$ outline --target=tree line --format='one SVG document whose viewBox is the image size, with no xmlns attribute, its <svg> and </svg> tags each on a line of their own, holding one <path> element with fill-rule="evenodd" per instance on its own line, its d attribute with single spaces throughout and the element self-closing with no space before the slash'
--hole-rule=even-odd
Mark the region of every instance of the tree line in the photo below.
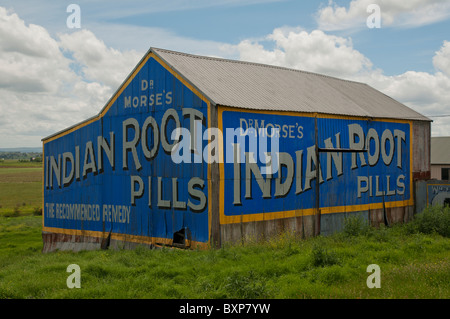
<svg viewBox="0 0 450 319">
<path fill-rule="evenodd" d="M 0 152 L 0 162 L 6 160 L 14 160 L 27 161 L 42 162 L 42 152 Z"/>
</svg>

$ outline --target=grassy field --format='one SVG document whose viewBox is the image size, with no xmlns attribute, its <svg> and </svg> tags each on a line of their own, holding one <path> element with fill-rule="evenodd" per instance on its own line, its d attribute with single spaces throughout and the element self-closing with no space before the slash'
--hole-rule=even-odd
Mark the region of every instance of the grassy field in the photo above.
<svg viewBox="0 0 450 319">
<path fill-rule="evenodd" d="M 41 253 L 41 219 L 36 216 L 0 218 L 0 298 L 285 298 L 437 298 L 450 299 L 450 239 L 436 233 L 428 234 L 414 231 L 412 227 L 399 226 L 361 231 L 348 235 L 344 234 L 301 240 L 285 234 L 267 243 L 253 243 L 225 247 L 217 250 L 201 251 L 190 251 L 170 249 L 151 250 L 140 248 L 130 251 L 111 250 L 99 251 Z M 81 289 L 69 289 L 65 283 L 69 274 L 65 271 L 70 264 L 79 264 L 81 271 Z M 381 272 L 381 288 L 367 288 L 366 281 L 369 275 L 366 267 L 371 264 L 379 264 Z"/>
<path fill-rule="evenodd" d="M 288 234 L 282 234 L 269 242 L 226 246 L 220 249 L 207 251 L 168 249 L 103 250 L 97 251 L 42 253 L 41 218 L 23 210 L 13 217 L 0 216 L 0 298 L 195 298 L 281 298 L 285 299 L 334 298 L 394 298 L 398 299 L 427 298 L 450 299 L 450 209 L 431 208 L 410 224 L 375 229 L 367 226 L 356 219 L 349 219 L 342 233 L 331 236 L 303 240 Z M 35 171 L 12 165 L 0 175 L 5 184 L 12 184 L 20 194 L 10 201 L 13 209 L 16 202 L 24 201 L 31 209 L 40 202 L 40 186 L 27 198 L 18 184 L 39 183 L 33 180 L 39 178 Z M 78 264 L 81 270 L 81 289 L 69 289 L 66 284 L 68 274 L 67 267 L 71 264 Z M 369 274 L 366 267 L 371 264 L 379 264 L 381 272 L 381 288 L 368 288 L 366 282 Z M 15 174 L 20 177 L 22 183 L 11 177 Z"/>
<path fill-rule="evenodd" d="M 42 163 L 28 162 L 22 162 L 11 160 L 0 162 L 0 216 L 18 216 L 22 214 L 28 214 L 34 211 L 37 212 L 42 205 Z"/>
</svg>

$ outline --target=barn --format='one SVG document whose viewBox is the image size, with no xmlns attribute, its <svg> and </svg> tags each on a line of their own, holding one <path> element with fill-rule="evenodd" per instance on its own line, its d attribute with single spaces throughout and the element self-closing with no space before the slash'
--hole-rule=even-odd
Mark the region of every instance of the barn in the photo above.
<svg viewBox="0 0 450 319">
<path fill-rule="evenodd" d="M 43 139 L 44 164 L 43 181 L 43 233 L 44 251 L 119 248 L 131 248 L 138 245 L 198 248 L 220 247 L 225 243 L 267 239 L 287 231 L 306 237 L 321 234 L 327 235 L 340 230 L 346 217 L 359 216 L 373 225 L 407 222 L 414 214 L 414 182 L 430 177 L 430 119 L 365 84 L 288 68 L 188 54 L 151 47 L 99 113 L 95 116 Z"/>
</svg>

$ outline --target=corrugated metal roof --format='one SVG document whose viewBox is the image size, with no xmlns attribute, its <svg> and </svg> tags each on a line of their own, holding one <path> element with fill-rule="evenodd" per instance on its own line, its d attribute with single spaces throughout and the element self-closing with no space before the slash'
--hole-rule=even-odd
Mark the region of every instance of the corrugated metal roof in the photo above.
<svg viewBox="0 0 450 319">
<path fill-rule="evenodd" d="M 450 164 L 450 136 L 445 136 L 447 137 L 431 137 L 431 164 Z"/>
<path fill-rule="evenodd" d="M 226 106 L 251 109 L 304 112 L 382 118 L 421 120 L 430 121 L 430 119 L 371 87 L 366 84 L 298 70 L 268 65 L 194 55 L 155 48 L 150 49 L 179 73 L 215 104 Z"/>
</svg>

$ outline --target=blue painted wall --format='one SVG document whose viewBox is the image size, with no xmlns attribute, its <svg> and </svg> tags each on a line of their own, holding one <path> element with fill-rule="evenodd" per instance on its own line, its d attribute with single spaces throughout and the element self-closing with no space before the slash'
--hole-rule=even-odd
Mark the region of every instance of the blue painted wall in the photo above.
<svg viewBox="0 0 450 319">
<path fill-rule="evenodd" d="M 187 163 L 176 163 L 172 160 L 169 146 L 174 143 L 170 133 L 178 124 L 183 128 L 191 129 L 192 118 L 201 121 L 203 130 L 207 124 L 207 103 L 199 97 L 155 59 L 151 56 L 132 77 L 131 81 L 117 97 L 103 116 L 89 124 L 84 123 L 71 132 L 65 132 L 55 139 L 44 140 L 45 171 L 44 188 L 44 228 L 63 232 L 81 230 L 148 237 L 167 239 L 172 239 L 174 232 L 186 227 L 190 228 L 192 241 L 205 242 L 209 240 L 208 185 L 207 180 L 208 165 L 204 161 Z"/>
<path fill-rule="evenodd" d="M 243 131 L 239 136 L 245 138 L 240 154 L 253 152 L 258 169 L 249 171 L 249 164 L 245 156 L 241 158 L 241 164 L 237 166 L 231 162 L 224 162 L 224 216 L 248 215 L 275 212 L 284 212 L 302 209 L 314 209 L 316 205 L 316 196 L 315 117 L 286 115 L 281 112 L 248 112 L 236 111 L 228 108 L 222 112 L 222 125 L 224 133 L 225 159 L 233 149 L 232 143 L 238 143 L 238 136 L 227 135 L 226 130 L 242 127 Z M 353 211 L 363 211 L 372 204 L 393 203 L 411 200 L 411 124 L 406 122 L 372 121 L 335 117 L 317 119 L 319 148 L 369 149 L 367 153 L 320 153 L 321 174 L 319 191 L 320 207 L 353 207 Z M 278 171 L 271 175 L 260 174 L 265 162 L 258 149 L 253 146 L 256 142 L 251 138 L 255 127 L 259 138 L 263 135 L 262 127 L 267 129 L 267 135 L 279 138 L 279 152 L 284 153 L 285 163 L 278 162 Z M 266 143 L 270 152 L 270 142 Z M 238 175 L 239 182 L 235 181 Z"/>
</svg>

